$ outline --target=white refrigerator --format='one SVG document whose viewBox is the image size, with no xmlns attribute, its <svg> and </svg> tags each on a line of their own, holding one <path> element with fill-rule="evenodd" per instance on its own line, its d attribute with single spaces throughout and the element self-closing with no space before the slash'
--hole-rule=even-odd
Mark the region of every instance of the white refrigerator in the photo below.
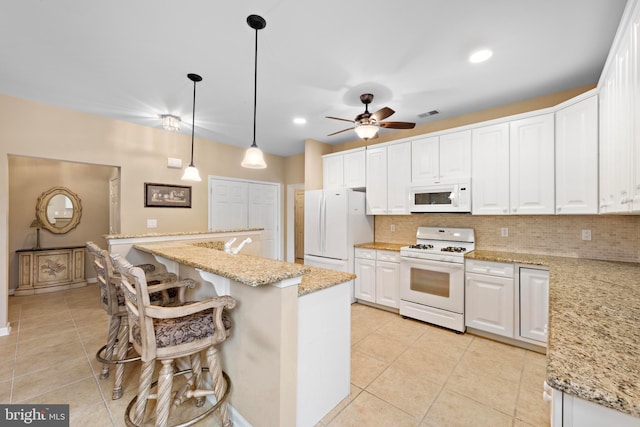
<svg viewBox="0 0 640 427">
<path fill-rule="evenodd" d="M 365 215 L 365 193 L 348 189 L 336 190 L 313 190 L 305 192 L 304 233 L 304 261 L 306 265 L 347 272 L 354 273 L 354 244 L 373 242 L 374 233 L 373 222 L 373 216 Z"/>
</svg>

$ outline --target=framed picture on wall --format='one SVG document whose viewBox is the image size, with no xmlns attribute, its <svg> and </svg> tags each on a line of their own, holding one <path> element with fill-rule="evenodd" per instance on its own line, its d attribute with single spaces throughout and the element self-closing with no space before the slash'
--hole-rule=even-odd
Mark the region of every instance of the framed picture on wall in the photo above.
<svg viewBox="0 0 640 427">
<path fill-rule="evenodd" d="M 161 207 L 184 208 L 191 208 L 192 187 L 190 186 L 171 185 L 167 184 L 149 183 L 144 183 L 145 188 L 144 205 L 146 207 Z"/>
</svg>

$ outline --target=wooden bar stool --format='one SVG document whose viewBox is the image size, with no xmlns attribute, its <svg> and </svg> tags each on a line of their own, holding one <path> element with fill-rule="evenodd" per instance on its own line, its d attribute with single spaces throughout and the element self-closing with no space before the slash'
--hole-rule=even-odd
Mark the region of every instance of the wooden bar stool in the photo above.
<svg viewBox="0 0 640 427">
<path fill-rule="evenodd" d="M 125 295 L 125 302 L 131 328 L 130 334 L 134 348 L 141 354 L 142 363 L 138 395 L 130 403 L 125 414 L 125 421 L 128 426 L 139 426 L 143 423 L 148 399 L 156 399 L 155 426 L 167 427 L 170 411 L 194 397 L 196 406 L 203 406 L 205 396 L 215 396 L 216 403 L 202 414 L 180 425 L 189 426 L 218 409 L 224 427 L 229 427 L 231 423 L 226 399 L 231 385 L 229 378 L 222 371 L 216 346 L 229 337 L 231 324 L 226 312 L 235 307 L 236 302 L 231 296 L 220 296 L 196 302 L 186 303 L 180 306 L 166 307 L 151 305 L 147 283 L 143 270 L 128 263 L 124 258 L 114 253 L 111 257 L 115 269 L 121 274 L 121 286 Z M 191 367 L 187 383 L 176 393 L 172 392 L 175 359 L 189 356 Z M 157 382 L 157 393 L 151 395 L 152 381 L 156 360 L 162 363 Z M 204 351 L 210 379 L 205 378 L 206 369 L 201 367 L 200 353 Z M 130 412 L 133 408 L 133 420 Z"/>
<path fill-rule="evenodd" d="M 116 365 L 116 371 L 112 396 L 113 401 L 122 397 L 122 383 L 124 375 L 125 364 L 140 360 L 139 354 L 128 358 L 129 348 L 129 336 L 128 320 L 124 300 L 124 295 L 119 288 L 120 276 L 114 271 L 107 251 L 102 249 L 92 242 L 86 242 L 86 248 L 93 257 L 93 263 L 101 293 L 101 303 L 109 318 L 107 343 L 96 352 L 96 359 L 104 365 L 99 378 L 104 379 L 109 377 L 110 365 Z M 177 282 L 177 276 L 172 273 L 155 273 L 155 267 L 150 263 L 139 266 L 144 270 L 149 283 L 172 283 L 168 291 L 166 287 L 156 289 L 151 285 L 153 300 L 157 303 L 169 304 L 174 299 L 180 303 L 184 301 L 185 287 L 194 287 L 196 282 L 190 279 L 183 282 Z"/>
</svg>

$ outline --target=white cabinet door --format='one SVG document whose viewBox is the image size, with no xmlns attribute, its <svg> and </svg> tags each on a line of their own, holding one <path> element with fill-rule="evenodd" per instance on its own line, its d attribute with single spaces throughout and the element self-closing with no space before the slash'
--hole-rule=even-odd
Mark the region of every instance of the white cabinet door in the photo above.
<svg viewBox="0 0 640 427">
<path fill-rule="evenodd" d="M 429 137 L 412 141 L 412 158 L 411 171 L 412 175 L 411 180 L 414 183 L 428 183 L 437 181 L 439 178 L 439 160 L 440 156 L 439 151 L 439 137 Z"/>
<path fill-rule="evenodd" d="M 394 215 L 405 214 L 410 214 L 409 189 L 411 182 L 411 142 L 407 142 L 391 145 L 387 147 L 387 213 Z"/>
<path fill-rule="evenodd" d="M 556 112 L 556 124 L 555 159 L 556 167 L 556 214 L 598 214 L 598 100 L 596 95 Z"/>
<path fill-rule="evenodd" d="M 512 214 L 551 214 L 555 213 L 554 204 L 554 118 L 553 113 L 510 122 L 510 202 Z"/>
<path fill-rule="evenodd" d="M 472 214 L 477 215 L 500 215 L 509 213 L 509 123 L 502 123 L 494 125 L 473 129 L 471 146 L 472 158 Z"/>
<path fill-rule="evenodd" d="M 366 161 L 365 148 L 361 149 L 361 150 L 344 154 L 343 161 L 343 168 L 344 188 L 364 188 L 366 185 Z"/>
<path fill-rule="evenodd" d="M 519 333 L 520 337 L 542 342 L 546 343 L 547 339 L 548 313 L 549 285 L 549 272 L 545 270 L 522 268 L 520 270 L 520 287 L 519 291 L 520 299 L 519 303 L 520 319 L 520 329 Z"/>
<path fill-rule="evenodd" d="M 323 156 L 323 189 L 334 189 L 343 188 L 344 176 L 344 155 L 332 155 L 330 156 Z"/>
<path fill-rule="evenodd" d="M 554 389 L 553 394 L 552 416 L 553 418 L 552 427 L 600 427 L 604 426 L 627 427 L 640 427 L 640 418 L 634 417 L 628 414 L 580 398 Z"/>
<path fill-rule="evenodd" d="M 382 261 L 376 261 L 376 275 L 375 279 L 376 287 L 376 303 L 393 308 L 399 308 L 399 293 L 400 271 L 400 264 L 398 263 Z"/>
<path fill-rule="evenodd" d="M 512 338 L 514 329 L 514 278 L 499 277 L 473 273 L 466 273 L 466 279 L 465 310 L 466 326 Z"/>
<path fill-rule="evenodd" d="M 387 214 L 387 147 L 378 147 L 380 148 L 368 149 L 366 151 L 366 214 L 372 215 Z"/>
<path fill-rule="evenodd" d="M 439 173 L 440 179 L 452 179 L 463 178 L 468 179 L 471 174 L 471 130 L 442 135 L 439 138 Z"/>
<path fill-rule="evenodd" d="M 354 263 L 354 273 L 356 276 L 354 288 L 354 294 L 356 299 L 375 303 L 376 281 L 376 261 L 369 259 L 355 258 Z"/>
</svg>

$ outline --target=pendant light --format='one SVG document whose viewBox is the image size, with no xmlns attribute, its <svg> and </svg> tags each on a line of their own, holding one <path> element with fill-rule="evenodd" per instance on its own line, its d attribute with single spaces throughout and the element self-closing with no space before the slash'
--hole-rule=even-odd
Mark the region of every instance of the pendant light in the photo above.
<svg viewBox="0 0 640 427">
<path fill-rule="evenodd" d="M 263 18 L 257 15 L 251 15 L 247 17 L 247 24 L 255 30 L 255 57 L 254 80 L 254 99 L 253 122 L 253 144 L 246 150 L 244 158 L 241 164 L 242 167 L 254 169 L 262 169 L 267 167 L 262 152 L 258 147 L 256 143 L 256 116 L 257 94 L 257 63 L 258 41 L 258 30 L 265 28 L 266 22 Z"/>
<path fill-rule="evenodd" d="M 196 84 L 197 82 L 202 81 L 202 77 L 199 75 L 190 73 L 186 76 L 193 82 L 194 87 L 193 96 L 192 128 L 191 145 L 191 161 L 189 166 L 185 170 L 182 177 L 182 180 L 187 181 L 195 181 L 200 182 L 201 178 L 199 173 L 193 162 L 194 146 L 195 113 Z"/>
</svg>

